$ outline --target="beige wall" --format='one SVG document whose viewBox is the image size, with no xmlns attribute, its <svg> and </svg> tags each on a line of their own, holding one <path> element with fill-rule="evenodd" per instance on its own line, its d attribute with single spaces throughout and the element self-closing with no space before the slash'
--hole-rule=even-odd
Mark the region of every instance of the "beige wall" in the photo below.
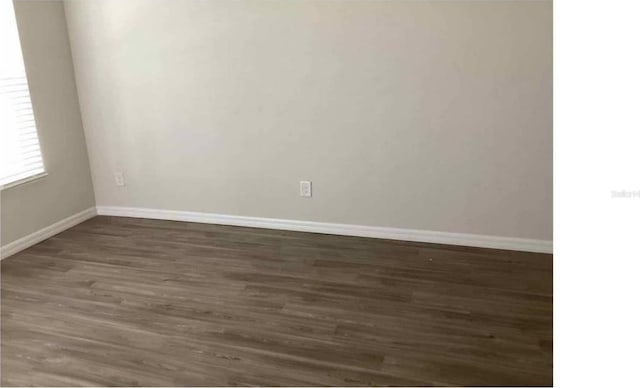
<svg viewBox="0 0 640 388">
<path fill-rule="evenodd" d="M 66 1 L 65 7 L 98 205 L 140 207 L 381 226 L 552 240 L 552 3 L 543 1 L 256 1 L 136 1 Z M 298 180 L 313 180 L 314 198 L 298 197 Z M 116 187 L 113 172 L 124 171 L 128 186 Z"/>
<path fill-rule="evenodd" d="M 63 6 L 61 1 L 19 1 L 14 4 L 32 100 L 46 169 L 48 176 L 39 180 L 1 191 L 1 236 L 2 246 L 95 205 L 87 154 L 76 90 Z"/>
</svg>

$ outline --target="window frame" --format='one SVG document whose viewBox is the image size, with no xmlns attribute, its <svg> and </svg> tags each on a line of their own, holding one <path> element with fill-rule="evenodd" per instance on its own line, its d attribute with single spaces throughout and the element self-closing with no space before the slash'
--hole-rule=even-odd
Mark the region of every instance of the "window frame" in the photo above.
<svg viewBox="0 0 640 388">
<path fill-rule="evenodd" d="M 0 186 L 0 191 L 4 191 L 4 190 L 25 184 L 42 179 L 48 176 L 48 171 L 47 173 L 46 168 L 44 165 L 44 159 L 43 162 L 43 168 L 45 171 L 23 178 L 10 182 Z"/>
<path fill-rule="evenodd" d="M 18 19 L 15 10 L 15 5 L 11 0 L 7 0 L 12 3 L 11 8 L 15 22 L 17 33 L 19 48 L 24 70 L 24 76 L 26 81 L 30 104 L 33 117 L 35 134 L 37 138 L 39 151 L 40 151 L 40 158 L 42 165 L 42 171 L 37 173 L 14 180 L 0 185 L 0 192 L 18 186 L 40 180 L 48 176 L 48 171 L 41 140 L 39 120 L 38 121 L 33 95 L 31 91 L 31 84 L 29 75 L 27 69 L 22 41 L 20 34 L 20 30 L 18 26 Z"/>
</svg>

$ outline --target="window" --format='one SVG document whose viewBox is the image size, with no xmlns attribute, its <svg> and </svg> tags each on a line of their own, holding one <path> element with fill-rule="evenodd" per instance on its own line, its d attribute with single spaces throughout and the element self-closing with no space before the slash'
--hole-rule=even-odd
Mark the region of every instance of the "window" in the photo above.
<svg viewBox="0 0 640 388">
<path fill-rule="evenodd" d="M 0 1 L 0 146 L 0 189 L 43 174 L 44 168 L 25 70 L 13 5 L 13 1 Z"/>
</svg>

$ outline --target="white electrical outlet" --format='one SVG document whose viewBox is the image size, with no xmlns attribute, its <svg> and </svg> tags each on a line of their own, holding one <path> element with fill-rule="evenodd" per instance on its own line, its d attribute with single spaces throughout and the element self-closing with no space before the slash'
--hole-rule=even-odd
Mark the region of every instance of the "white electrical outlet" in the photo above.
<svg viewBox="0 0 640 388">
<path fill-rule="evenodd" d="M 305 197 L 311 197 L 312 195 L 312 185 L 311 181 L 300 181 L 300 196 Z"/>
<path fill-rule="evenodd" d="M 124 175 L 122 172 L 116 172 L 115 174 L 114 172 L 115 181 L 117 186 L 123 187 L 125 186 L 125 182 Z"/>
</svg>

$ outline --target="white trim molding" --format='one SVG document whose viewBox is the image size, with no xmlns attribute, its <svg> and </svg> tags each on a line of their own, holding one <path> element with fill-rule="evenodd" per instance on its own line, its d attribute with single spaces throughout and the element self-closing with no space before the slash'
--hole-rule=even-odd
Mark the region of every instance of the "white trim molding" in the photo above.
<svg viewBox="0 0 640 388">
<path fill-rule="evenodd" d="M 4 259 L 36 244 L 64 231 L 97 215 L 96 207 L 91 207 L 44 228 L 19 239 L 0 247 L 0 259 Z"/>
<path fill-rule="evenodd" d="M 97 206 L 97 215 L 155 219 L 249 227 L 295 231 L 340 235 L 387 239 L 430 243 L 445 244 L 511 250 L 544 253 L 553 253 L 553 241 L 507 237 L 441 232 L 411 229 L 356 225 L 280 219 L 226 215 L 198 212 L 168 210 L 110 206 Z"/>
</svg>

